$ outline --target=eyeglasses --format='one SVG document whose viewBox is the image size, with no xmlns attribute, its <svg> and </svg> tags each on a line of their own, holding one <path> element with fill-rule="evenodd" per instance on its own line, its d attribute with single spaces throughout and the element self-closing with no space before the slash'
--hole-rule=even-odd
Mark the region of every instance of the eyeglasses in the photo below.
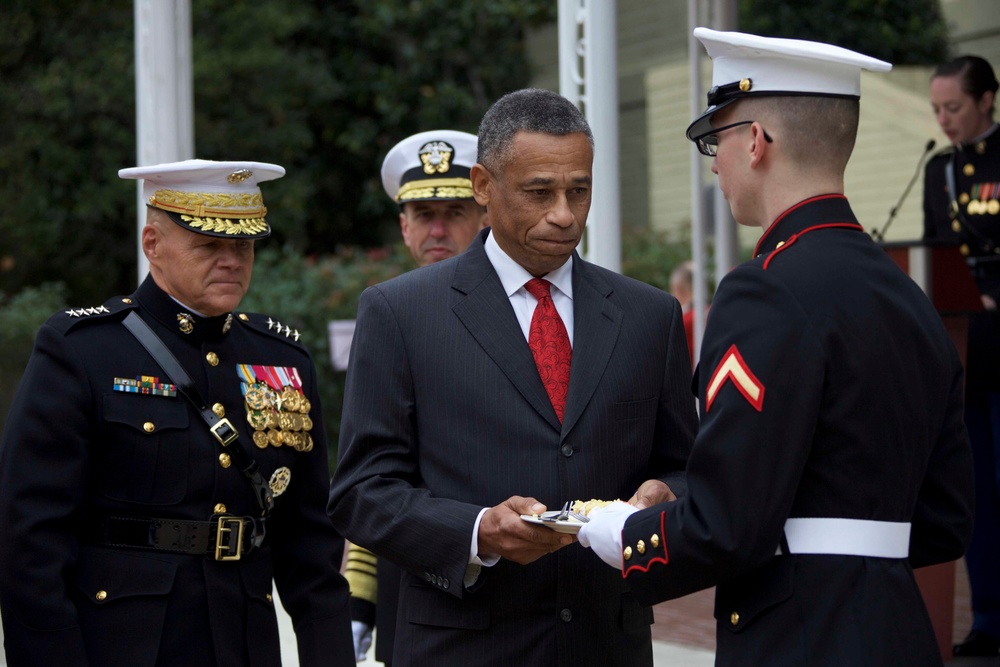
<svg viewBox="0 0 1000 667">
<path fill-rule="evenodd" d="M 751 124 L 756 121 L 749 120 L 745 120 L 713 129 L 709 132 L 693 138 L 700 152 L 704 155 L 713 157 L 717 154 L 718 140 L 718 134 L 726 130 L 745 125 Z M 762 135 L 769 144 L 774 141 L 765 130 Z"/>
</svg>

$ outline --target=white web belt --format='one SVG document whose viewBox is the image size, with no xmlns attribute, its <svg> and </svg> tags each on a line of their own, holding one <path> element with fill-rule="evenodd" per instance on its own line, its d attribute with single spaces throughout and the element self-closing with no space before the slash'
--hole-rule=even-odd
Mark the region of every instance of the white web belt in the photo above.
<svg viewBox="0 0 1000 667">
<path fill-rule="evenodd" d="M 780 544 L 775 555 L 792 554 L 816 554 L 862 556 L 899 559 L 908 557 L 911 523 L 837 518 L 789 518 L 785 524 L 784 533 L 788 548 L 786 552 Z"/>
</svg>

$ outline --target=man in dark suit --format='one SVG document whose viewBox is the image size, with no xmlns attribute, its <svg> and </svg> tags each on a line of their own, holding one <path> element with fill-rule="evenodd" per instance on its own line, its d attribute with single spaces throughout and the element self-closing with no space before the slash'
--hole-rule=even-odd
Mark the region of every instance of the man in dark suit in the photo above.
<svg viewBox="0 0 1000 667">
<path fill-rule="evenodd" d="M 668 294 L 585 262 L 575 253 L 589 213 L 593 148 L 589 127 L 574 105 L 551 91 L 521 90 L 500 98 L 486 114 L 479 129 L 478 162 L 470 172 L 475 199 L 486 208 L 489 225 L 466 253 L 368 289 L 362 296 L 346 391 L 339 463 L 331 488 L 330 515 L 345 536 L 403 567 L 394 665 L 511 665 L 566 666 L 651 665 L 651 609 L 640 606 L 614 573 L 564 535 L 520 519 L 573 499 L 624 498 L 646 505 L 684 492 L 682 472 L 696 424 L 688 387 L 690 367 L 678 303 Z"/>
<path fill-rule="evenodd" d="M 433 130 L 411 135 L 398 143 L 386 154 L 381 171 L 382 184 L 387 195 L 400 206 L 399 221 L 403 240 L 418 266 L 426 266 L 464 252 L 476 237 L 485 220 L 485 210 L 474 201 L 470 177 L 471 166 L 476 162 L 477 140 L 475 135 L 453 130 Z M 375 659 L 391 667 L 401 573 L 398 567 L 385 559 L 380 559 L 362 547 L 349 542 L 345 571 L 351 592 L 352 627 L 357 659 L 362 661 L 371 645 L 373 628 L 375 632 Z"/>
<path fill-rule="evenodd" d="M 346 580 L 338 572 L 344 544 L 323 512 L 328 486 L 327 450 L 313 363 L 297 332 L 264 315 L 235 312 L 251 280 L 255 241 L 271 233 L 258 183 L 283 176 L 283 168 L 266 163 L 189 161 L 122 170 L 121 177 L 142 180 L 148 220 L 140 235 L 151 273 L 134 294 L 55 314 L 41 328 L 11 409 L 0 455 L 0 591 L 7 664 L 11 666 L 64 665 L 106 667 L 280 667 L 281 657 L 272 587 L 275 583 L 296 630 L 300 666 L 353 664 Z"/>
<path fill-rule="evenodd" d="M 957 352 L 928 298 L 865 233 L 843 195 L 845 170 L 858 128 L 861 68 L 886 72 L 890 64 L 830 45 L 700 29 L 694 31 L 715 61 L 708 110 L 688 128 L 687 136 L 709 157 L 737 222 L 764 230 L 752 259 L 733 270 L 719 285 L 705 334 L 697 377 L 703 421 L 688 466 L 688 494 L 676 502 L 640 510 L 619 504 L 597 511 L 578 536 L 623 576 L 638 599 L 649 604 L 716 585 L 717 665 L 908 666 L 942 665 L 942 658 L 911 568 L 957 559 L 969 543 L 972 513 L 972 466 L 962 407 L 963 373 Z"/>
</svg>

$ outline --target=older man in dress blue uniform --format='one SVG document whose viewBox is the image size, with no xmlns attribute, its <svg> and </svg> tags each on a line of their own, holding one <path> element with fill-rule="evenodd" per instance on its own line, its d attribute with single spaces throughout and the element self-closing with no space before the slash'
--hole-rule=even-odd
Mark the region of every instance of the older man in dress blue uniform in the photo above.
<svg viewBox="0 0 1000 667">
<path fill-rule="evenodd" d="M 268 316 L 236 311 L 250 283 L 255 241 L 271 233 L 258 183 L 282 177 L 284 169 L 271 163 L 190 161 L 121 170 L 122 178 L 143 179 L 148 221 L 140 236 L 151 274 L 133 294 L 58 313 L 42 326 L 10 412 L 0 457 L 0 598 L 8 665 L 91 665 L 103 667 L 281 666 L 280 648 L 271 580 L 293 620 L 302 667 L 353 663 L 346 583 L 339 573 L 343 544 L 323 512 L 328 483 L 327 450 L 314 366 L 296 331 Z"/>
<path fill-rule="evenodd" d="M 973 498 L 971 456 L 963 419 L 963 372 L 959 357 L 930 301 L 864 232 L 844 195 L 843 174 L 857 135 L 861 69 L 888 71 L 889 64 L 830 45 L 699 29 L 695 32 L 715 61 L 708 109 L 686 133 L 710 157 L 737 222 L 763 228 L 753 259 L 734 269 L 719 285 L 705 335 L 697 381 L 703 422 L 688 464 L 688 495 L 644 510 L 619 503 L 597 511 L 578 537 L 623 574 L 639 601 L 648 604 L 716 585 L 717 661 L 718 665 L 941 665 L 941 655 L 911 569 L 960 557 L 970 540 Z"/>
</svg>

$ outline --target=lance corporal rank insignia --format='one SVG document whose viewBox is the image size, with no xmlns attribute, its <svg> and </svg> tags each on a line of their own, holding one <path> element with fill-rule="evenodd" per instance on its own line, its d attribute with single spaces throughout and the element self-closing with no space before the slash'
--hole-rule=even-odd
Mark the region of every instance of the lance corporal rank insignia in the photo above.
<svg viewBox="0 0 1000 667">
<path fill-rule="evenodd" d="M 161 383 L 158 377 L 150 376 L 137 376 L 133 379 L 129 378 L 114 378 L 113 383 L 113 390 L 121 392 L 142 394 L 172 397 L 176 397 L 176 385 L 167 383 Z"/>
<path fill-rule="evenodd" d="M 709 412 L 715 399 L 727 381 L 731 381 L 744 397 L 758 412 L 762 411 L 765 389 L 763 383 L 755 376 L 746 363 L 735 344 L 729 348 L 716 368 L 707 385 L 705 412 Z"/>
<path fill-rule="evenodd" d="M 241 364 L 236 367 L 245 401 L 248 422 L 254 430 L 253 437 L 254 444 L 259 448 L 288 446 L 298 451 L 310 451 L 314 447 L 310 432 L 314 423 L 309 415 L 312 406 L 302 389 L 301 377 L 296 367 L 282 367 Z"/>
</svg>

